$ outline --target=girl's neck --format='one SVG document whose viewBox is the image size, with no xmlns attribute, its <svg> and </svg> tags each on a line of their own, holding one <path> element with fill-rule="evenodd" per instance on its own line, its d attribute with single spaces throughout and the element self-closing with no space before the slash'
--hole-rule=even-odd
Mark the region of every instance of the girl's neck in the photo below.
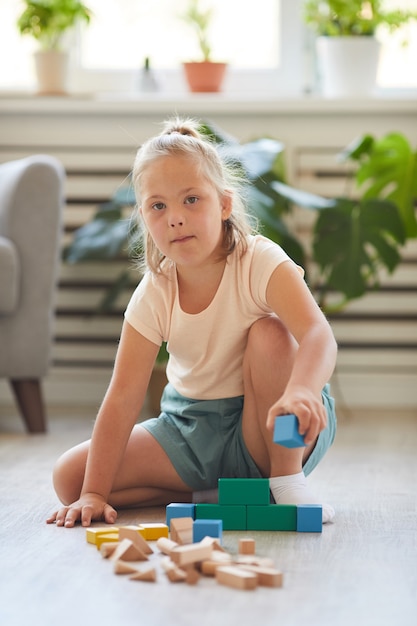
<svg viewBox="0 0 417 626">
<path fill-rule="evenodd" d="M 181 268 L 177 270 L 178 297 L 181 308 L 185 313 L 194 314 L 200 313 L 210 305 L 216 294 L 221 283 L 227 259 L 225 258 L 218 262 L 204 268 L 187 269 Z"/>
</svg>

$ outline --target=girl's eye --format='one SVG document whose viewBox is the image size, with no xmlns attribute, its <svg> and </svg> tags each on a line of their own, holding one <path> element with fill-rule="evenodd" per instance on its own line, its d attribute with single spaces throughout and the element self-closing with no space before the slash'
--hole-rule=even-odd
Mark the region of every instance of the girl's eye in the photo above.
<svg viewBox="0 0 417 626">
<path fill-rule="evenodd" d="M 185 203 L 188 204 L 194 204 L 198 201 L 198 197 L 194 196 L 190 196 L 186 198 Z"/>
<path fill-rule="evenodd" d="M 154 209 L 156 211 L 160 211 L 165 208 L 165 204 L 161 202 L 157 202 L 157 203 L 152 204 L 152 209 Z"/>
</svg>

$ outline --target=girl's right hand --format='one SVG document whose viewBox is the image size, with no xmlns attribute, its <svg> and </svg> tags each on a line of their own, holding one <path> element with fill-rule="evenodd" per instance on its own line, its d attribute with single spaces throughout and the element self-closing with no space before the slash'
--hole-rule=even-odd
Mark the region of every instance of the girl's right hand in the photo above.
<svg viewBox="0 0 417 626">
<path fill-rule="evenodd" d="M 49 524 L 54 523 L 58 526 L 62 526 L 68 528 L 74 527 L 75 523 L 80 521 L 83 526 L 89 526 L 93 520 L 103 520 L 109 524 L 114 524 L 117 518 L 117 511 L 107 503 L 100 495 L 92 493 L 86 493 L 80 497 L 77 501 L 68 506 L 66 506 L 53 513 L 46 521 Z"/>
</svg>

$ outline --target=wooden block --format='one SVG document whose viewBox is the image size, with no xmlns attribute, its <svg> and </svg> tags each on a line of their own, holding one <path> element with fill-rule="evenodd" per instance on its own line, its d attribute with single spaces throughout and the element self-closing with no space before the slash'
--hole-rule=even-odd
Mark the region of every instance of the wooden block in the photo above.
<svg viewBox="0 0 417 626">
<path fill-rule="evenodd" d="M 244 555 L 244 554 L 249 555 L 254 555 L 255 553 L 255 540 L 251 538 L 240 538 L 238 544 L 238 553 Z"/>
<path fill-rule="evenodd" d="M 254 565 L 262 567 L 267 567 L 269 568 L 274 567 L 274 562 L 272 558 L 266 557 L 261 557 L 254 555 L 238 555 L 233 559 L 233 563 L 240 565 Z"/>
<path fill-rule="evenodd" d="M 187 545 L 181 545 L 171 551 L 171 558 L 177 565 L 181 566 L 202 561 L 211 557 L 213 550 L 210 545 L 199 543 Z"/>
<path fill-rule="evenodd" d="M 86 529 L 86 538 L 87 542 L 96 545 L 97 537 L 101 535 L 112 534 L 118 533 L 118 527 L 114 526 L 102 526 L 98 527 L 90 527 Z"/>
<path fill-rule="evenodd" d="M 130 539 L 134 543 L 138 550 L 139 550 L 145 554 L 152 554 L 153 550 L 152 549 L 147 542 L 143 537 L 140 532 L 140 526 L 126 526 L 119 528 L 119 540 L 126 539 Z"/>
<path fill-rule="evenodd" d="M 297 527 L 297 505 L 271 504 L 267 506 L 247 506 L 247 530 L 266 530 L 289 531 L 296 531 Z"/>
<path fill-rule="evenodd" d="M 211 545 L 213 549 L 214 550 L 222 552 L 226 552 L 226 551 L 223 546 L 219 543 L 219 539 L 218 538 L 206 536 L 199 542 L 202 544 L 207 545 Z"/>
<path fill-rule="evenodd" d="M 167 525 L 162 523 L 144 523 L 140 525 L 140 533 L 146 541 L 155 541 L 162 537 L 169 538 L 169 529 Z"/>
<path fill-rule="evenodd" d="M 246 513 L 247 507 L 244 505 L 228 505 L 206 504 L 196 504 L 196 519 L 221 519 L 223 522 L 223 530 L 246 530 Z"/>
<path fill-rule="evenodd" d="M 218 481 L 219 499 L 219 505 L 268 505 L 270 501 L 269 479 L 220 478 Z"/>
<path fill-rule="evenodd" d="M 237 566 L 221 566 L 216 569 L 216 574 L 215 574 L 217 582 L 224 585 L 239 589 L 248 590 L 255 590 L 258 584 L 258 576 L 254 573 L 243 569 Z"/>
<path fill-rule="evenodd" d="M 136 544 L 134 544 L 131 540 L 126 538 L 121 541 L 116 549 L 110 557 L 110 559 L 115 561 L 120 559 L 126 561 L 139 561 L 148 560 L 148 556 L 139 550 Z"/>
<path fill-rule="evenodd" d="M 156 544 L 157 548 L 164 554 L 170 556 L 172 550 L 179 545 L 178 543 L 165 537 L 161 537 L 157 540 Z"/>
<path fill-rule="evenodd" d="M 96 538 L 95 544 L 98 550 L 100 550 L 102 545 L 105 543 L 118 543 L 119 541 L 119 537 L 118 530 L 116 533 L 112 533 L 99 535 Z"/>
<path fill-rule="evenodd" d="M 283 581 L 283 575 L 280 571 L 273 568 L 266 567 L 262 567 L 255 565 L 241 565 L 240 567 L 245 570 L 255 573 L 258 577 L 258 581 L 259 585 L 269 587 L 282 587 Z"/>
<path fill-rule="evenodd" d="M 299 432 L 299 425 L 297 417 L 293 414 L 289 414 L 287 415 L 281 415 L 276 417 L 274 426 L 273 439 L 274 443 L 278 444 L 285 447 L 290 448 L 305 447 L 304 437 Z"/>
<path fill-rule="evenodd" d="M 190 516 L 185 518 L 175 518 L 171 519 L 170 527 L 171 539 L 181 545 L 191 544 L 193 540 L 193 524 L 194 520 Z"/>
<path fill-rule="evenodd" d="M 308 504 L 297 505 L 297 532 L 322 532 L 322 505 Z"/>
<path fill-rule="evenodd" d="M 169 557 L 164 557 L 161 561 L 161 565 L 165 572 L 170 582 L 186 582 L 186 572 L 178 567 Z"/>
<path fill-rule="evenodd" d="M 223 552 L 213 551 L 212 556 L 208 559 L 203 561 L 199 564 L 200 570 L 204 576 L 215 576 L 216 569 L 221 566 L 228 565 L 232 565 L 232 558 L 230 554 Z"/>
<path fill-rule="evenodd" d="M 131 580 L 149 582 L 156 582 L 157 577 L 155 568 L 149 568 L 145 570 L 139 570 L 133 574 L 128 578 Z"/>
<path fill-rule="evenodd" d="M 218 538 L 221 543 L 222 540 L 223 522 L 220 518 L 220 520 L 210 519 L 206 520 L 202 519 L 198 519 L 193 521 L 193 542 L 199 542 L 206 537 L 213 537 Z"/>
<path fill-rule="evenodd" d="M 120 559 L 114 562 L 113 570 L 115 574 L 119 575 L 132 574 L 137 572 L 138 570 L 137 566 L 135 566 L 128 562 L 127 562 Z"/>
<path fill-rule="evenodd" d="M 100 545 L 100 552 L 104 559 L 105 558 L 109 558 L 114 552 L 118 546 L 120 542 L 106 542 Z"/>
<path fill-rule="evenodd" d="M 174 518 L 181 518 L 190 517 L 195 520 L 195 503 L 172 503 L 166 506 L 166 523 L 171 531 L 171 520 Z"/>
<path fill-rule="evenodd" d="M 197 584 L 200 578 L 200 574 L 197 570 L 193 563 L 192 565 L 187 565 L 180 569 L 184 569 L 184 570 L 186 574 L 186 578 L 185 582 L 190 585 L 194 585 Z"/>
</svg>

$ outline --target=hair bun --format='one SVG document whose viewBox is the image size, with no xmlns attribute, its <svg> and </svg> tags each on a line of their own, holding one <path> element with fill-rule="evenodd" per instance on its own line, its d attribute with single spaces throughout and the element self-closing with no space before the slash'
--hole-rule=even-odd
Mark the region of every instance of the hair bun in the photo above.
<svg viewBox="0 0 417 626">
<path fill-rule="evenodd" d="M 184 119 L 176 118 L 166 122 L 163 130 L 162 135 L 170 135 L 176 133 L 186 136 L 190 136 L 196 138 L 200 138 L 200 134 L 198 130 L 198 125 L 196 121 L 192 119 Z"/>
</svg>

